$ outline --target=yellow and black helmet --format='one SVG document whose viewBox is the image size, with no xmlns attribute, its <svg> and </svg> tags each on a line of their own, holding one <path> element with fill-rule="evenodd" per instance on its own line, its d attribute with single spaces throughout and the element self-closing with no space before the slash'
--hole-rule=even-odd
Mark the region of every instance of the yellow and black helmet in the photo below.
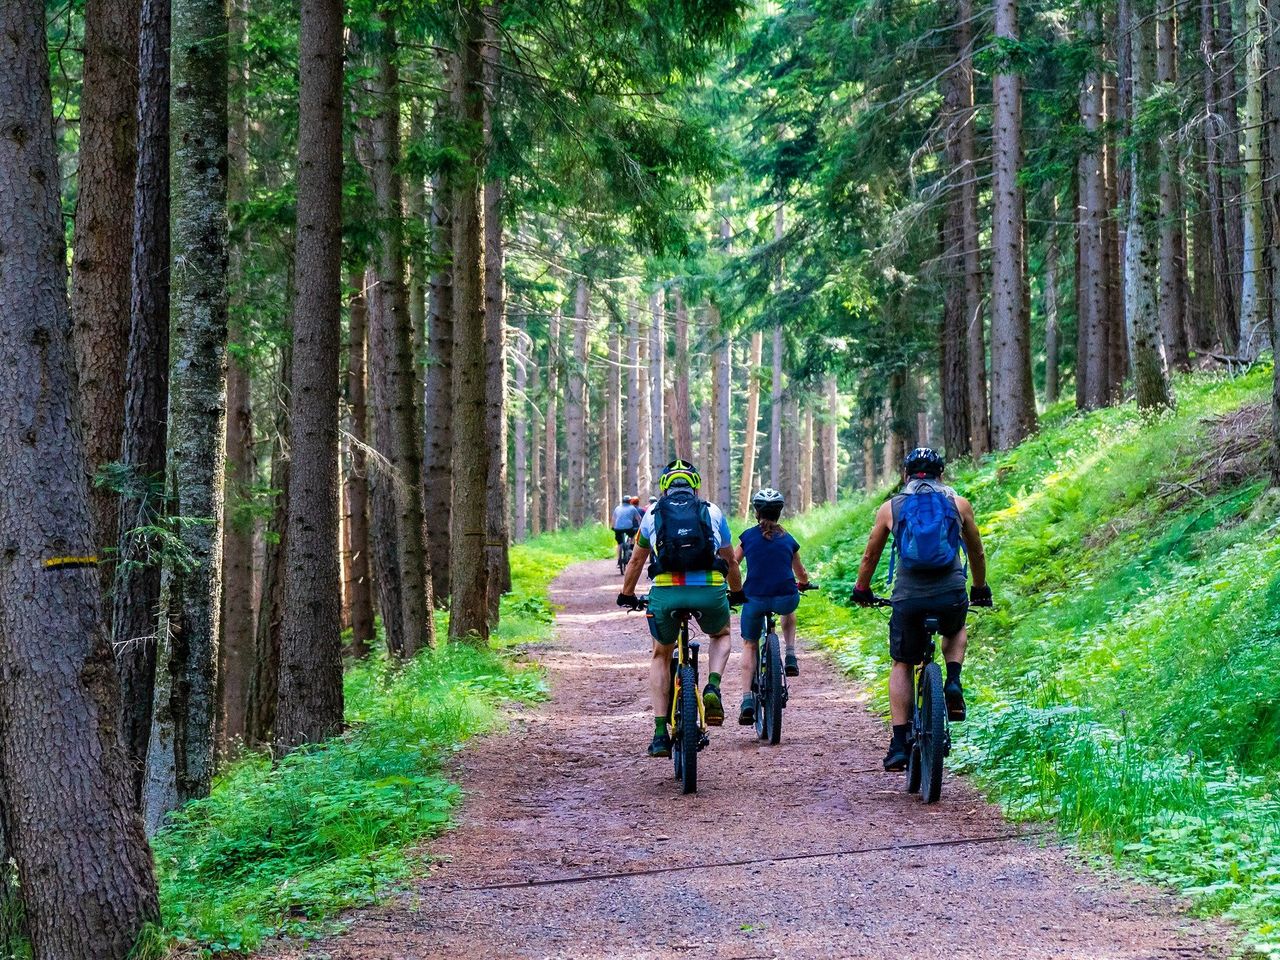
<svg viewBox="0 0 1280 960">
<path fill-rule="evenodd" d="M 664 470 L 659 482 L 660 490 L 665 493 L 671 487 L 686 486 L 697 490 L 701 484 L 701 478 L 696 468 L 690 463 L 681 459 L 677 459 L 670 462 Z"/>
</svg>

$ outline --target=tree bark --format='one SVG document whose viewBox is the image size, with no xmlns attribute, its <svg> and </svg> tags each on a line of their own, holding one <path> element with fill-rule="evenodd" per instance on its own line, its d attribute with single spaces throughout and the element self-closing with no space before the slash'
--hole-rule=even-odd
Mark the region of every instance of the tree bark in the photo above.
<svg viewBox="0 0 1280 960">
<path fill-rule="evenodd" d="M 341 268 L 343 140 L 343 8 L 339 0 L 302 0 L 299 53 L 300 75 L 296 249 L 297 267 L 292 323 L 293 334 L 291 452 L 283 632 L 281 637 L 280 674 L 274 741 L 277 754 L 336 735 L 342 728 L 343 708 L 338 499 L 338 390 L 341 338 Z"/>
<path fill-rule="evenodd" d="M 550 318 L 548 329 L 545 418 L 544 429 L 545 441 L 543 495 L 545 510 L 545 530 L 549 532 L 557 529 L 559 517 L 559 485 L 557 440 L 558 436 L 558 404 L 560 395 L 561 311 L 557 305 Z"/>
<path fill-rule="evenodd" d="M 451 521 L 452 476 L 452 419 L 453 312 L 451 195 L 446 174 L 439 174 L 434 181 L 431 215 L 431 253 L 436 267 L 430 282 L 427 347 L 428 355 L 425 376 L 425 450 L 424 473 L 425 495 L 432 508 L 426 515 L 426 523 L 433 596 L 438 605 L 449 598 L 449 533 Z M 438 122 L 448 118 L 446 98 L 437 115 Z"/>
<path fill-rule="evenodd" d="M 531 363 L 528 332 L 522 320 L 518 315 L 514 324 L 516 332 L 514 366 L 514 404 L 511 410 L 514 456 L 513 506 L 514 538 L 517 542 L 522 542 L 529 537 L 530 498 L 529 479 L 529 412 L 533 407 L 528 401 L 530 386 L 529 376 Z M 537 473 L 535 464 L 534 477 L 536 482 Z M 535 503 L 533 513 L 538 514 Z"/>
<path fill-rule="evenodd" d="M 1103 137 L 1105 118 L 1103 78 L 1096 64 L 1085 74 L 1080 94 L 1080 113 L 1088 148 L 1081 154 L 1079 165 L 1080 221 L 1078 225 L 1078 253 L 1080 283 L 1077 290 L 1077 324 L 1076 403 L 1081 409 L 1094 409 L 1108 404 L 1112 397 L 1108 370 L 1110 313 L 1106 172 Z M 1100 43 L 1097 10 L 1084 9 L 1082 31 L 1096 43 Z"/>
<path fill-rule="evenodd" d="M 939 260 L 943 274 L 943 321 L 940 329 L 939 372 L 942 405 L 944 446 L 948 458 L 953 459 L 964 456 L 969 450 L 971 432 L 969 422 L 970 394 L 970 378 L 967 367 L 966 304 L 963 273 L 954 265 L 961 256 L 960 202 L 953 198 L 946 206 L 943 215 Z M 953 90 L 947 93 L 948 102 L 952 99 Z"/>
<path fill-rule="evenodd" d="M 732 338 L 725 332 L 719 336 L 714 358 L 713 410 L 715 477 L 714 495 L 717 503 L 729 509 L 732 502 L 731 396 L 732 392 Z M 713 306 L 713 329 L 719 332 L 720 314 L 717 306 Z"/>
<path fill-rule="evenodd" d="M 1187 256 L 1183 219 L 1182 177 L 1177 142 L 1169 131 L 1161 139 L 1159 185 L 1159 268 L 1160 280 L 1159 309 L 1161 333 L 1168 363 L 1184 370 L 1189 368 L 1186 309 L 1187 305 L 1186 278 Z M 1176 86 L 1178 49 L 1177 6 L 1161 8 L 1156 23 L 1156 82 L 1163 85 Z"/>
<path fill-rule="evenodd" d="M 673 407 L 670 427 L 675 447 L 674 456 L 688 460 L 693 458 L 692 424 L 689 391 L 689 374 L 688 314 L 681 289 L 677 287 L 674 291 L 675 303 L 675 350 L 673 374 Z"/>
<path fill-rule="evenodd" d="M 490 464 L 486 411 L 485 290 L 485 231 L 482 180 L 485 169 L 483 64 L 485 39 L 484 20 L 478 1 L 470 0 L 459 8 L 458 35 L 458 74 L 455 91 L 455 128 L 460 141 L 455 148 L 466 151 L 467 161 L 460 166 L 451 185 L 454 199 L 454 299 L 455 313 L 453 383 L 453 454 L 454 474 L 450 566 L 451 590 L 449 640 L 485 645 L 489 634 L 487 569 L 485 559 L 487 480 Z"/>
<path fill-rule="evenodd" d="M 637 392 L 635 400 L 637 411 L 637 432 L 629 441 L 634 444 L 637 466 L 636 495 L 642 498 L 641 509 L 647 509 L 645 499 L 653 488 L 654 465 L 651 460 L 653 435 L 650 382 L 650 343 L 638 315 L 637 320 Z"/>
<path fill-rule="evenodd" d="M 350 281 L 353 291 L 349 311 L 349 345 L 347 379 L 347 400 L 350 411 L 350 471 L 344 483 L 344 501 L 346 510 L 347 564 L 347 593 L 351 614 L 352 641 L 351 652 L 357 659 L 367 656 L 375 636 L 370 569 L 368 465 L 365 447 L 368 441 L 368 419 L 366 393 L 366 354 L 368 323 L 368 302 L 364 287 L 364 269 L 352 270 Z"/>
<path fill-rule="evenodd" d="M 1047 183 L 1045 190 L 1047 196 L 1049 222 L 1047 232 L 1043 284 L 1043 308 L 1045 319 L 1045 404 L 1050 405 L 1057 403 L 1059 392 L 1060 337 L 1058 295 L 1059 248 L 1057 223 L 1058 213 L 1057 195 Z"/>
<path fill-rule="evenodd" d="M 586 446 L 587 336 L 589 320 L 589 288 L 584 278 L 576 283 L 573 328 L 573 355 L 569 365 L 567 381 L 566 420 L 568 507 L 570 525 L 576 528 L 586 522 Z"/>
<path fill-rule="evenodd" d="M 405 633 L 403 586 L 401 569 L 398 520 L 399 508 L 398 480 L 384 451 L 391 450 L 395 437 L 394 412 L 391 400 L 385 397 L 394 363 L 394 334 L 388 314 L 387 293 L 370 268 L 365 281 L 369 315 L 368 346 L 368 379 L 371 411 L 372 447 L 374 453 L 367 476 L 370 495 L 371 562 L 378 609 L 381 616 L 388 652 L 395 657 L 404 657 Z"/>
<path fill-rule="evenodd" d="M 531 339 L 526 345 L 529 375 L 528 386 L 529 408 L 535 413 L 530 420 L 529 534 L 533 537 L 538 537 L 542 532 L 544 512 L 541 490 L 541 480 L 543 475 L 542 454 L 543 439 L 546 433 L 545 424 L 540 432 L 537 420 L 538 411 L 546 411 L 550 401 L 545 398 L 541 407 L 535 407 L 536 400 L 540 395 L 540 373 L 536 356 L 536 345 Z"/>
<path fill-rule="evenodd" d="M 79 403 L 91 476 L 118 459 L 121 453 L 126 382 L 120 374 L 126 365 L 131 321 L 131 256 L 138 121 L 137 112 L 140 0 L 86 0 L 84 12 L 84 52 L 80 102 L 78 194 L 75 217 L 71 286 L 71 305 L 79 385 Z M 119 506 L 115 489 L 94 486 L 89 492 L 97 545 L 116 545 Z M 103 586 L 110 585 L 109 564 L 102 564 Z"/>
<path fill-rule="evenodd" d="M 126 371 L 125 417 L 120 459 L 133 481 L 119 501 L 119 556 L 113 598 L 112 637 L 121 687 L 121 735 L 129 761 L 134 796 L 140 800 L 150 730 L 156 659 L 156 637 L 160 584 L 160 566 L 153 539 L 135 531 L 158 525 L 164 512 L 163 500 L 169 369 L 169 95 L 170 3 L 166 0 L 143 0 L 139 47 L 138 154 L 134 194 L 131 317 Z"/>
<path fill-rule="evenodd" d="M 1159 279 L 1157 265 L 1157 251 L 1151 234 L 1159 203 L 1153 191 L 1154 157 L 1150 144 L 1143 142 L 1131 147 L 1125 261 L 1125 294 L 1126 322 L 1130 331 L 1137 402 L 1140 409 L 1151 409 L 1170 405 L 1157 302 Z M 1133 123 L 1137 125 L 1136 111 L 1149 92 L 1154 73 L 1154 24 L 1145 0 L 1128 0 L 1129 21 L 1125 26 L 1131 50 Z"/>
<path fill-rule="evenodd" d="M 806 403 L 802 418 L 803 428 L 803 439 L 798 453 L 800 458 L 799 476 L 800 490 L 798 500 L 800 512 L 808 511 L 813 505 L 813 472 L 814 426 L 812 408 Z"/>
<path fill-rule="evenodd" d="M 772 332 L 771 357 L 770 432 L 770 486 L 780 490 L 783 482 L 782 457 L 782 415 L 784 343 L 781 325 L 774 327 Z M 779 245 L 784 237 L 784 208 L 780 203 L 775 210 L 774 223 L 774 243 Z M 775 268 L 774 285 L 776 294 L 782 293 L 784 273 L 780 257 Z"/>
<path fill-rule="evenodd" d="M 796 507 L 800 504 L 801 492 L 800 435 L 802 428 L 799 409 L 799 400 L 794 389 L 788 389 L 783 396 L 783 418 L 784 424 L 782 450 L 781 487 L 777 488 L 783 493 L 786 502 Z"/>
<path fill-rule="evenodd" d="M 221 601 L 221 519 L 224 486 L 225 354 L 227 335 L 227 261 L 228 21 L 222 0 L 180 0 L 172 7 L 172 247 L 172 374 L 169 399 L 168 464 L 169 501 L 172 514 L 185 519 L 177 534 L 187 561 L 167 563 L 162 574 L 157 682 L 144 797 L 144 820 L 153 831 L 166 813 L 182 802 L 208 795 L 213 773 L 217 643 Z"/>
<path fill-rule="evenodd" d="M 823 433 L 824 465 L 826 472 L 824 491 L 826 502 L 833 503 L 839 500 L 839 467 L 838 462 L 840 417 L 838 384 L 835 375 L 830 375 L 826 378 L 825 387 L 828 410 Z"/>
<path fill-rule="evenodd" d="M 1035 400 L 1031 380 L 1029 320 L 1026 309 L 1023 233 L 1025 216 L 1022 190 L 1018 180 L 1021 163 L 1021 86 L 1019 74 L 1003 64 L 994 77 L 993 151 L 994 155 L 992 249 L 993 294 L 992 299 L 992 442 L 996 449 L 1007 450 L 1034 431 L 1036 424 Z M 998 39 L 1018 41 L 1017 0 L 995 0 L 995 28 Z"/>
<path fill-rule="evenodd" d="M 270 489 L 279 491 L 268 524 L 255 629 L 253 671 L 250 680 L 246 741 L 251 747 L 270 744 L 276 714 L 285 582 L 285 550 L 287 538 L 288 500 L 290 461 L 284 448 L 284 439 L 289 433 L 289 400 L 286 395 L 278 404 L 274 418 L 270 472 Z M 291 348 L 287 343 L 281 350 L 278 381 L 286 384 L 291 378 Z"/>
<path fill-rule="evenodd" d="M 1234 39 L 1232 8 L 1229 0 L 1201 0 L 1201 44 L 1205 59 L 1204 72 L 1205 98 L 1210 121 L 1206 124 L 1206 157 L 1209 212 L 1212 225 L 1213 268 L 1218 309 L 1215 316 L 1215 326 L 1224 351 L 1231 353 L 1237 349 L 1242 288 L 1242 268 L 1240 256 L 1243 230 L 1239 194 L 1239 132 L 1232 46 Z"/>
<path fill-rule="evenodd" d="M 1245 88 L 1244 115 L 1241 125 L 1243 161 L 1241 293 L 1237 355 L 1246 360 L 1253 360 L 1268 343 L 1267 314 L 1268 293 L 1265 268 L 1264 237 L 1263 150 L 1264 120 L 1262 106 L 1264 75 L 1263 37 L 1261 19 L 1262 0 L 1244 0 L 1245 18 Z"/>
<path fill-rule="evenodd" d="M 651 489 L 659 472 L 669 461 L 669 449 L 667 437 L 667 427 L 664 414 L 666 345 L 665 324 L 665 289 L 658 285 L 651 293 L 649 302 L 652 321 L 649 333 L 649 401 L 650 427 L 647 433 L 651 443 L 650 464 L 645 482 Z"/>
<path fill-rule="evenodd" d="M 0 582 L 0 757 L 5 852 L 15 860 L 34 956 L 39 960 L 125 960 L 144 924 L 158 921 L 156 886 L 150 857 L 133 802 L 129 772 L 116 725 L 120 704 L 103 612 L 87 480 L 88 464 L 76 400 L 75 356 L 66 295 L 66 251 L 59 202 L 44 5 L 34 0 L 14 0 L 0 6 L 0 234 L 5 238 L 4 267 L 0 274 L 0 355 L 7 359 L 0 373 L 7 401 L 0 408 L 0 525 L 5 537 Z"/>
<path fill-rule="evenodd" d="M 383 226 L 378 262 L 378 275 L 381 327 L 379 350 L 385 350 L 390 363 L 371 384 L 371 399 L 375 406 L 387 406 L 390 436 L 374 438 L 381 452 L 387 457 L 389 478 L 394 485 L 401 621 L 403 633 L 403 655 L 408 658 L 435 642 L 429 556 L 425 533 L 422 481 L 422 426 L 412 324 L 408 311 L 402 212 L 402 185 L 400 175 L 400 87 L 395 55 L 397 47 L 395 11 L 383 11 L 378 18 L 382 33 L 378 46 L 372 92 L 378 107 L 372 122 L 372 178 L 379 219 Z M 384 622 L 393 613 L 383 609 Z"/>
<path fill-rule="evenodd" d="M 641 390 L 639 313 L 640 309 L 634 298 L 629 298 L 627 309 L 625 372 L 626 387 L 621 440 L 624 462 L 624 473 L 623 486 L 632 491 L 632 495 L 639 496 L 643 486 L 640 461 L 642 449 L 647 445 L 647 438 L 641 432 L 641 393 L 647 394 L 647 384 Z"/>
<path fill-rule="evenodd" d="M 738 500 L 738 516 L 748 517 L 754 480 L 758 426 L 763 334 L 759 329 L 751 333 L 747 374 L 748 387 L 742 467 L 740 477 Z"/>
<path fill-rule="evenodd" d="M 863 492 L 868 495 L 875 489 L 876 476 L 874 421 L 873 416 L 867 415 L 862 418 L 863 468 Z"/>
</svg>

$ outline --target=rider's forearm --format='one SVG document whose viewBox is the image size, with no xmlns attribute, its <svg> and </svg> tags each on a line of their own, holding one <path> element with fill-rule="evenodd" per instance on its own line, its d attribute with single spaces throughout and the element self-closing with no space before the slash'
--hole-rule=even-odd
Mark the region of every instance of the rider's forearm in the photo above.
<svg viewBox="0 0 1280 960">
<path fill-rule="evenodd" d="M 878 565 L 883 548 L 874 548 L 869 544 L 859 565 L 858 577 L 856 584 L 857 588 L 865 590 L 870 588 L 872 578 Z"/>
<path fill-rule="evenodd" d="M 650 553 L 648 549 L 637 546 L 634 550 L 626 568 L 621 593 L 629 595 L 633 594 Z"/>
<path fill-rule="evenodd" d="M 730 556 L 725 558 L 727 566 L 727 577 L 729 589 L 734 592 L 741 591 L 742 587 L 741 569 L 737 560 Z"/>
<path fill-rule="evenodd" d="M 977 587 L 985 586 L 987 573 L 985 555 L 980 540 L 974 549 L 970 549 L 968 553 L 972 577 L 973 585 Z"/>
</svg>

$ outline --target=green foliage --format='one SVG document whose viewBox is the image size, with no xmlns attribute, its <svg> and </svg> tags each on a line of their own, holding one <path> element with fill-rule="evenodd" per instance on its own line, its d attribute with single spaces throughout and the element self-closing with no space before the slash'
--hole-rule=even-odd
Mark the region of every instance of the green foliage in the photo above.
<svg viewBox="0 0 1280 960">
<path fill-rule="evenodd" d="M 997 607 L 972 614 L 966 688 L 972 693 L 971 720 L 958 730 L 953 766 L 972 775 L 1016 817 L 1055 820 L 1059 829 L 1093 850 L 1190 894 L 1202 908 L 1240 921 L 1260 943 L 1280 937 L 1280 691 L 1274 680 L 1280 661 L 1273 628 L 1280 615 L 1280 524 L 1273 496 L 1264 495 L 1265 451 L 1259 443 L 1241 471 L 1216 474 L 1220 418 L 1267 399 L 1271 372 L 1265 365 L 1238 379 L 1187 377 L 1178 381 L 1179 410 L 1154 419 L 1141 417 L 1132 404 L 1081 416 L 1061 406 L 1046 413 L 1041 432 L 1008 454 L 954 471 L 951 480 L 972 501 L 985 537 Z M 855 611 L 836 604 L 850 588 L 879 496 L 815 516 L 807 549 L 827 596 L 801 605 L 802 626 L 848 670 L 873 686 L 873 704 L 885 708 L 886 618 L 878 611 Z"/>
<path fill-rule="evenodd" d="M 504 701 L 536 701 L 546 694 L 541 672 L 496 653 L 454 644 L 425 652 L 404 666 L 379 657 L 350 666 L 345 679 L 347 733 L 317 746 L 296 751 L 274 765 L 263 755 L 246 755 L 220 774 L 211 796 L 179 810 L 152 842 L 160 879 L 165 934 L 178 944 L 210 954 L 252 950 L 267 937 L 279 934 L 310 936 L 326 931 L 339 910 L 373 902 L 409 874 L 415 860 L 412 848 L 448 827 L 452 809 L 462 795 L 441 764 L 471 736 L 498 728 Z M 543 536 L 512 550 L 514 590 L 502 600 L 502 622 L 492 641 L 498 649 L 543 641 L 550 634 L 553 612 L 546 595 L 548 584 L 569 562 L 589 556 L 607 556 L 606 531 L 597 526 Z"/>
</svg>

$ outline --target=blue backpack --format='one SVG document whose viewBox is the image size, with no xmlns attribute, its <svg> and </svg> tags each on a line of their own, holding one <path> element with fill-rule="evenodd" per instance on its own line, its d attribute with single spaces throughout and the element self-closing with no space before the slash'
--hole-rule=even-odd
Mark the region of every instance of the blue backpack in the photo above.
<svg viewBox="0 0 1280 960">
<path fill-rule="evenodd" d="M 888 581 L 893 582 L 896 563 L 900 561 L 904 568 L 914 571 L 940 571 L 950 567 L 963 547 L 960 518 L 953 499 L 941 490 L 926 489 L 902 496 L 893 530 L 893 547 L 890 558 Z"/>
</svg>

